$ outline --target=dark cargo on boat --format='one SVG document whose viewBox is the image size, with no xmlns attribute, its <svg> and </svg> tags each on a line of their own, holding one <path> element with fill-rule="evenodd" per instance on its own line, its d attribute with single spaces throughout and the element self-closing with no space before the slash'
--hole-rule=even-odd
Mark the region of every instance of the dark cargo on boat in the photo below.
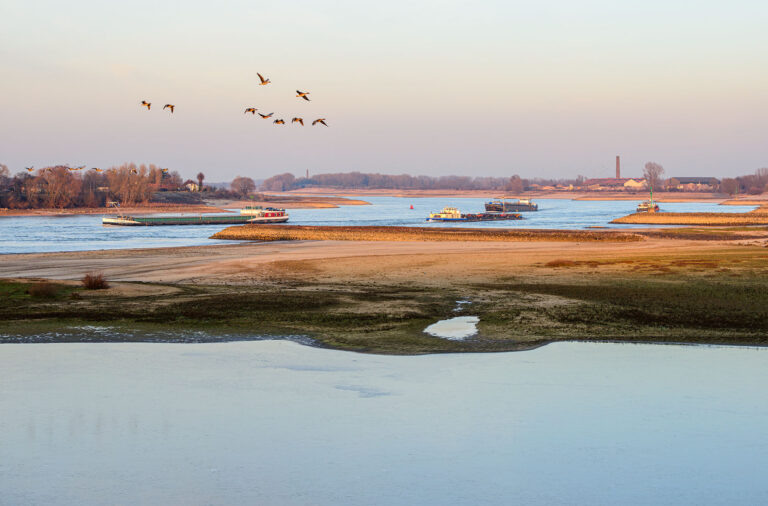
<svg viewBox="0 0 768 506">
<path fill-rule="evenodd" d="M 523 212 L 538 211 L 538 205 L 534 203 L 529 199 L 520 199 L 516 201 L 512 201 L 508 202 L 502 199 L 503 200 L 498 200 L 490 201 L 485 203 L 485 210 L 489 212 Z"/>
</svg>

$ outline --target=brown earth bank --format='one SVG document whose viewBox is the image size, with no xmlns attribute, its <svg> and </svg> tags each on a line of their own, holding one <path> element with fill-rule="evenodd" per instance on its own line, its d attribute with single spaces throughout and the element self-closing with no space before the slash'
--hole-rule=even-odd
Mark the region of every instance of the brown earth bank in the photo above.
<svg viewBox="0 0 768 506">
<path fill-rule="evenodd" d="M 0 268 L 0 316 L 0 341 L 198 340 L 249 339 L 256 335 L 306 335 L 317 345 L 364 352 L 403 354 L 521 350 L 560 340 L 593 340 L 768 345 L 768 248 L 751 241 L 696 240 L 646 236 L 639 242 L 400 242 L 302 241 L 177 248 L 13 255 L 4 255 Z M 461 315 L 479 316 L 479 334 L 462 342 L 427 336 L 422 329 L 438 320 Z M 113 286 L 106 291 L 85 291 L 76 282 L 85 272 L 102 271 Z M 41 280 L 56 285 L 55 295 L 45 299 L 30 295 L 30 287 Z M 457 307 L 458 299 L 471 302 Z M 107 334 L 97 329 L 113 329 Z"/>
<path fill-rule="evenodd" d="M 370 203 L 363 200 L 340 197 L 314 196 L 303 196 L 276 194 L 261 194 L 256 198 L 251 200 L 245 199 L 241 200 L 219 199 L 212 199 L 208 201 L 210 204 L 226 208 L 241 208 L 251 205 L 260 205 L 266 207 L 275 206 L 287 209 L 333 208 L 350 205 L 370 205 Z"/>
<path fill-rule="evenodd" d="M 493 229 L 459 228 L 398 227 L 386 226 L 306 226 L 284 225 L 260 225 L 231 226 L 213 235 L 213 239 L 264 241 L 326 240 L 341 241 L 488 241 L 492 242 L 505 241 L 637 241 L 642 238 L 636 234 L 620 231 L 596 231 L 529 229 Z"/>
<path fill-rule="evenodd" d="M 238 209 L 250 205 L 260 205 L 266 207 L 275 206 L 290 209 L 336 208 L 342 205 L 370 205 L 367 201 L 337 197 L 308 197 L 267 195 L 265 199 L 251 200 L 212 199 L 200 204 L 153 203 L 142 205 L 120 207 L 74 208 L 54 209 L 50 208 L 34 209 L 10 209 L 0 208 L 0 217 L 7 216 L 47 216 L 123 214 L 134 215 L 157 213 L 226 213 L 230 209 Z"/>
<path fill-rule="evenodd" d="M 54 209 L 50 208 L 34 209 L 0 209 L 0 217 L 7 216 L 56 216 L 79 215 L 129 214 L 136 215 L 141 214 L 164 213 L 226 213 L 227 211 L 218 207 L 206 205 L 172 204 L 149 204 L 145 205 L 129 206 L 117 208 L 112 207 L 84 208 L 76 208 Z"/>
<path fill-rule="evenodd" d="M 622 224 L 680 225 L 709 226 L 739 226 L 762 225 L 768 224 L 768 207 L 761 207 L 746 213 L 677 213 L 673 212 L 635 213 L 615 219 L 610 223 Z"/>
</svg>

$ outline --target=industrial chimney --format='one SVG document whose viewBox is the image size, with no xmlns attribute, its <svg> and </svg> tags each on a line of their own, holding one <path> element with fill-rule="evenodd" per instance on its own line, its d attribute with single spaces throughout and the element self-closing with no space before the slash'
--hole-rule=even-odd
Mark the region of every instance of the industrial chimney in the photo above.
<svg viewBox="0 0 768 506">
<path fill-rule="evenodd" d="M 616 157 L 616 178 L 619 179 L 621 178 L 620 171 L 620 157 L 618 154 Z"/>
</svg>

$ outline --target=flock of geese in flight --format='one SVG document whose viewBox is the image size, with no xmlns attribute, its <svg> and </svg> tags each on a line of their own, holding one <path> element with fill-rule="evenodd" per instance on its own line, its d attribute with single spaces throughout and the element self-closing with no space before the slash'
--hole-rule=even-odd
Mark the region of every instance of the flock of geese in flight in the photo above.
<svg viewBox="0 0 768 506">
<path fill-rule="evenodd" d="M 303 92 L 299 90 L 296 90 L 296 97 L 304 99 L 306 101 L 310 101 L 309 92 Z M 260 81 L 259 85 L 266 85 L 271 83 L 270 79 L 264 77 L 259 73 L 257 73 Z M 319 118 L 312 121 L 312 126 L 319 124 L 321 124 L 327 127 L 326 120 L 325 118 Z M 290 123 L 298 123 L 302 126 L 304 126 L 304 119 L 300 117 L 293 117 Z M 258 109 L 254 107 L 249 107 L 245 109 L 244 114 L 250 113 L 253 115 L 257 114 Z M 172 115 L 176 106 L 173 104 L 165 104 L 162 110 L 169 109 Z M 151 103 L 146 100 L 142 100 L 140 105 L 147 108 L 148 111 L 151 110 Z M 263 114 L 259 112 L 258 115 L 264 119 L 269 119 L 274 115 L 274 111 L 268 114 Z M 286 120 L 280 119 L 274 119 L 273 124 L 284 125 Z"/>
<path fill-rule="evenodd" d="M 310 101 L 309 92 L 304 92 L 296 90 L 297 94 L 296 97 L 301 98 L 306 101 Z M 260 81 L 259 85 L 266 85 L 271 83 L 270 79 L 264 77 L 259 73 L 257 73 Z M 311 122 L 312 126 L 319 124 L 327 126 L 325 118 L 318 118 Z M 67 171 L 74 172 L 84 170 L 87 166 L 80 166 L 76 167 L 66 167 Z M 244 114 L 250 113 L 253 115 L 257 114 L 258 108 L 252 107 L 245 108 Z M 291 123 L 298 123 L 304 127 L 304 119 L 301 117 L 293 117 Z M 142 99 L 140 106 L 147 108 L 148 111 L 151 110 L 151 102 Z M 176 106 L 173 104 L 165 104 L 162 109 L 169 109 L 171 114 L 173 114 Z M 258 113 L 261 118 L 266 119 L 270 118 L 275 114 L 272 112 L 268 114 Z M 275 119 L 272 124 L 284 125 L 286 120 L 280 119 Z M 98 172 L 103 172 L 103 169 L 94 167 L 89 169 Z M 30 173 L 34 171 L 34 166 L 24 168 Z M 49 167 L 42 172 L 53 172 L 53 168 Z M 137 169 L 130 169 L 131 174 L 138 174 Z M 159 169 L 165 174 L 170 169 Z"/>
</svg>

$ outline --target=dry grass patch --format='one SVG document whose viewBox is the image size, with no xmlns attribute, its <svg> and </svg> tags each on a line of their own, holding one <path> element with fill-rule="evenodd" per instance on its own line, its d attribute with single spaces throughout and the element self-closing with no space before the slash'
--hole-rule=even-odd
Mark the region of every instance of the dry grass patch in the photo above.
<svg viewBox="0 0 768 506">
<path fill-rule="evenodd" d="M 520 241 L 615 242 L 630 242 L 643 240 L 641 236 L 632 233 L 612 231 L 506 229 L 440 228 L 368 226 L 306 226 L 284 225 L 244 225 L 228 227 L 210 238 L 216 239 L 236 240 L 281 241 L 317 240 L 328 241 L 389 241 L 393 242 L 410 241 L 482 241 L 497 242 Z"/>
<path fill-rule="evenodd" d="M 27 293 L 32 297 L 39 298 L 53 298 L 57 296 L 59 292 L 61 287 L 52 283 L 47 282 L 46 281 L 33 284 L 27 289 Z"/>
<path fill-rule="evenodd" d="M 558 259 L 547 262 L 545 265 L 547 267 L 557 268 L 562 267 L 574 267 L 578 265 L 575 261 L 571 260 L 561 259 Z"/>
</svg>

